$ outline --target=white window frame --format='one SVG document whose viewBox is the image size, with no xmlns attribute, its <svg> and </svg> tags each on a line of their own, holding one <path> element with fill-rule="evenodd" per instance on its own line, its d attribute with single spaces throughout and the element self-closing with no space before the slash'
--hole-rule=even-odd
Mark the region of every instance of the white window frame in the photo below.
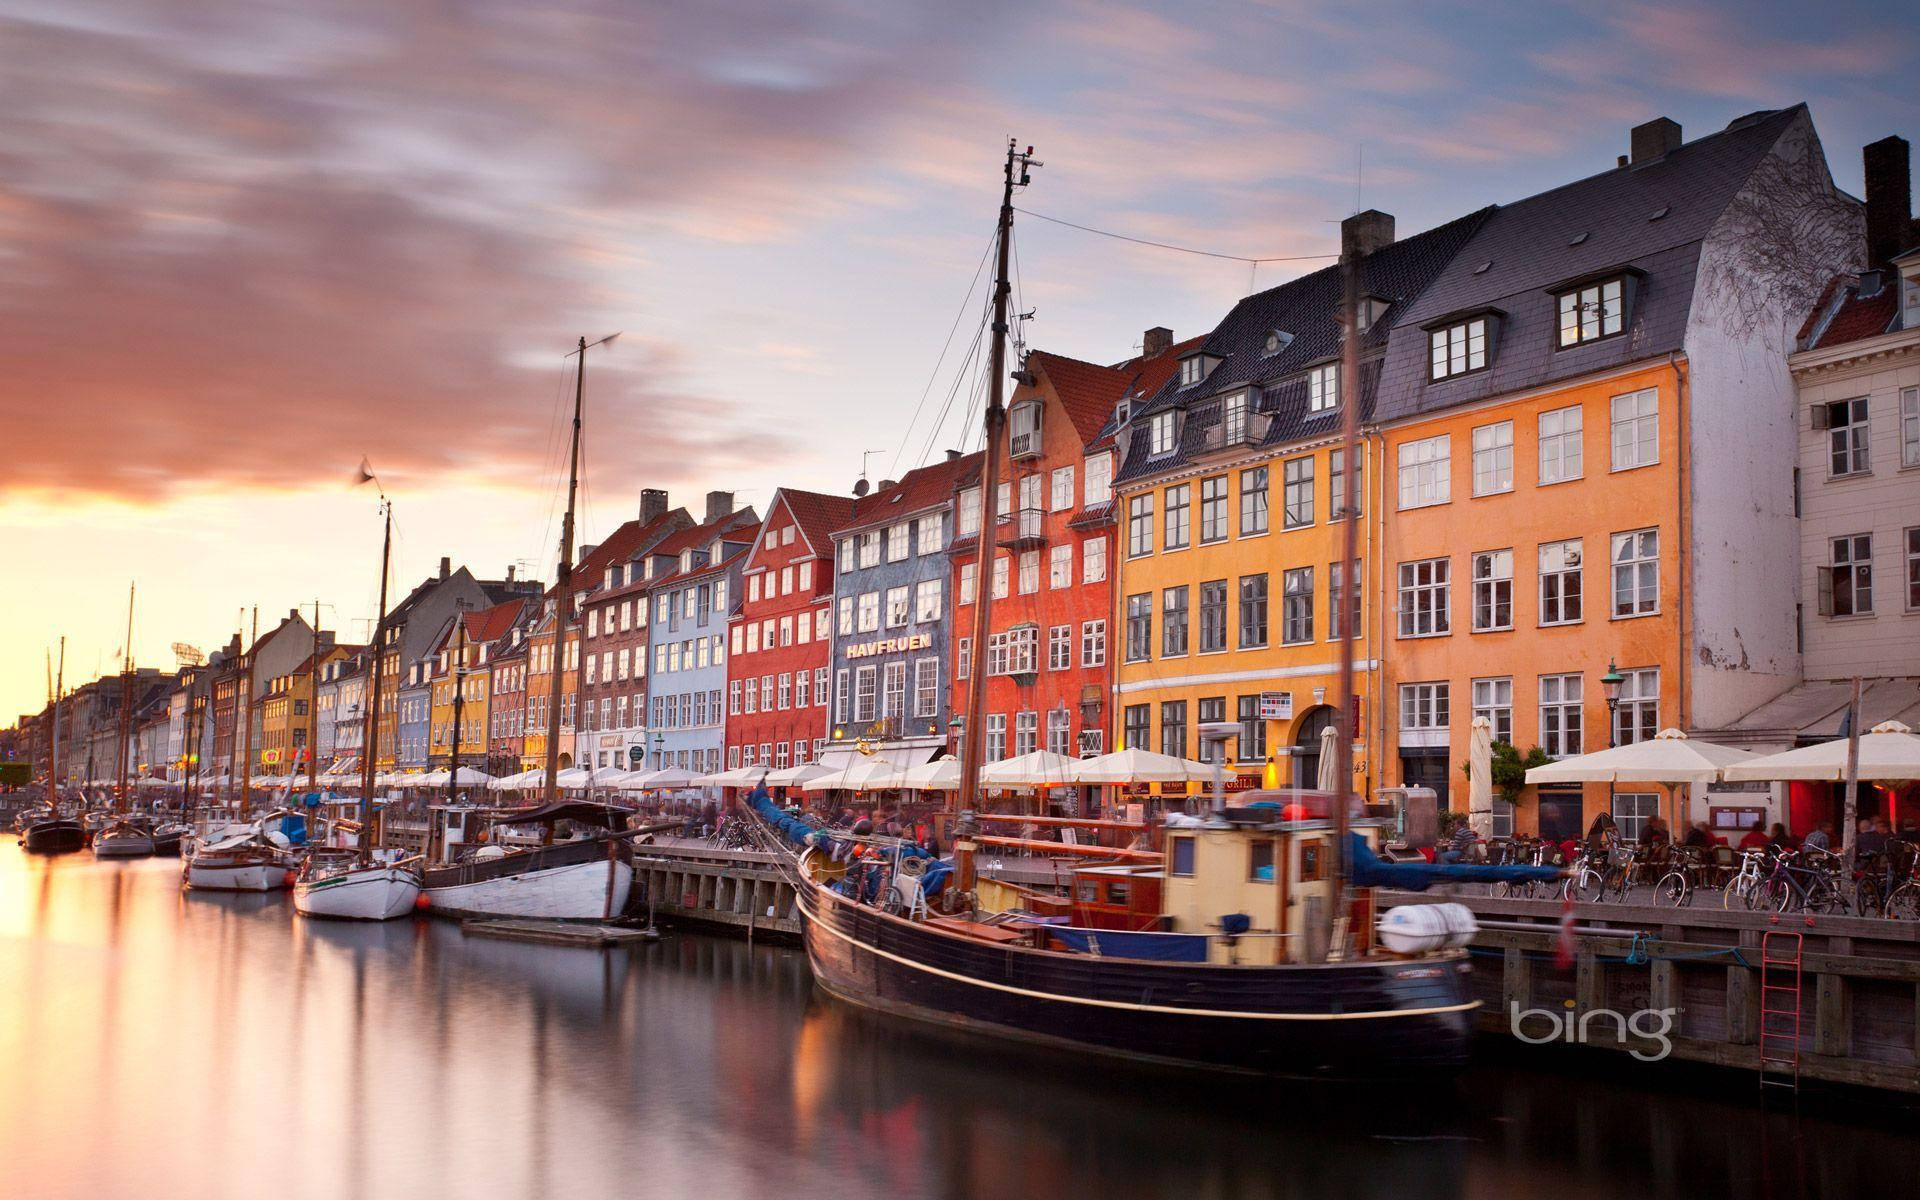
<svg viewBox="0 0 1920 1200">
<path fill-rule="evenodd" d="M 1450 502 L 1450 435 L 1440 435 L 1401 443 L 1398 448 L 1398 508 L 1404 510 L 1441 505 Z"/>
<path fill-rule="evenodd" d="M 1621 681 L 1613 714 L 1614 740 L 1618 746 L 1652 739 L 1660 729 L 1660 672 L 1657 667 L 1618 669 Z"/>
<path fill-rule="evenodd" d="M 1660 540 L 1658 527 L 1614 533 L 1610 539 L 1610 615 L 1615 621 L 1657 615 L 1661 612 L 1660 581 Z M 1622 611 L 1622 596 L 1628 597 L 1627 611 Z"/>
<path fill-rule="evenodd" d="M 1577 405 L 1541 412 L 1537 418 L 1539 484 L 1543 486 L 1578 480 L 1584 475 L 1583 432 L 1583 408 Z"/>
<path fill-rule="evenodd" d="M 1472 492 L 1476 497 L 1511 492 L 1514 488 L 1514 465 L 1513 422 L 1508 420 L 1475 427 L 1471 434 L 1472 456 Z"/>
<path fill-rule="evenodd" d="M 1331 411 L 1338 407 L 1340 396 L 1340 363 L 1334 362 L 1313 367 L 1307 373 L 1309 414 Z"/>
<path fill-rule="evenodd" d="M 1434 382 L 1483 370 L 1487 365 L 1487 318 L 1478 317 L 1430 331 L 1430 380 Z"/>
<path fill-rule="evenodd" d="M 1575 538 L 1539 544 L 1537 550 L 1537 602 L 1538 626 L 1580 625 L 1584 619 L 1584 562 L 1583 539 Z M 1558 611 L 1554 619 L 1548 619 L 1549 600 L 1548 583 L 1550 579 L 1556 582 L 1553 599 Z M 1574 597 L 1575 615 L 1567 616 L 1568 596 Z M 1566 586 L 1570 578 L 1573 585 L 1570 591 Z M 1572 566 L 1566 565 L 1570 554 L 1572 558 Z"/>
<path fill-rule="evenodd" d="M 1540 675 L 1538 697 L 1540 745 L 1550 758 L 1558 759 L 1582 754 L 1584 746 L 1584 677 L 1577 673 Z"/>
<path fill-rule="evenodd" d="M 1610 397 L 1610 471 L 1619 472 L 1657 465 L 1659 461 L 1659 396 L 1657 388 L 1646 388 Z"/>
<path fill-rule="evenodd" d="M 1149 419 L 1149 457 L 1157 458 L 1172 454 L 1178 448 L 1177 425 L 1177 413 L 1173 410 L 1166 410 L 1152 415 Z"/>
<path fill-rule="evenodd" d="M 1476 678 L 1471 681 L 1472 718 L 1486 716 L 1492 724 L 1492 740 L 1513 743 L 1513 678 L 1509 676 Z"/>
<path fill-rule="evenodd" d="M 1111 453 L 1100 453 L 1088 456 L 1083 460 L 1084 476 L 1082 488 L 1082 503 L 1089 508 L 1110 502 L 1112 498 L 1111 490 L 1113 462 Z"/>
<path fill-rule="evenodd" d="M 1824 406 L 1828 415 L 1827 434 L 1828 478 L 1833 479 L 1854 477 L 1871 473 L 1871 400 L 1868 395 L 1827 402 Z M 1832 420 L 1832 412 L 1839 408 L 1847 419 L 1837 423 Z"/>
<path fill-rule="evenodd" d="M 1447 636 L 1451 633 L 1450 608 L 1450 558 L 1445 556 L 1401 562 L 1397 568 L 1397 637 L 1404 639 Z"/>
<path fill-rule="evenodd" d="M 1511 549 L 1474 552 L 1471 557 L 1472 611 L 1471 631 L 1476 633 L 1512 630 L 1513 624 L 1513 553 Z M 1501 620 L 1501 610 L 1504 606 L 1505 616 Z"/>
</svg>

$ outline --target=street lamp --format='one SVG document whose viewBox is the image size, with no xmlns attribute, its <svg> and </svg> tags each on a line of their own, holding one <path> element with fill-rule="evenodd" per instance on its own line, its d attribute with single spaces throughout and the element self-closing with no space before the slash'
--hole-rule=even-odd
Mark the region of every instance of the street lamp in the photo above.
<svg viewBox="0 0 1920 1200">
<path fill-rule="evenodd" d="M 1608 714 L 1608 747 L 1613 749 L 1616 744 L 1616 714 L 1623 677 L 1618 672 L 1614 662 L 1610 656 L 1607 672 L 1600 679 Z M 1615 781 L 1609 777 L 1609 798 L 1608 815 L 1618 821 L 1615 811 Z"/>
</svg>

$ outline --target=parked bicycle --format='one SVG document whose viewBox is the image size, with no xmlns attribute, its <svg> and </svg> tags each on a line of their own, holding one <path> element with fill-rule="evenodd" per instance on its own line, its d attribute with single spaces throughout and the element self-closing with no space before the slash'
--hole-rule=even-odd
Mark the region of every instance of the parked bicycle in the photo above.
<svg viewBox="0 0 1920 1200">
<path fill-rule="evenodd" d="M 1781 855 L 1777 857 L 1761 891 L 1761 905 L 1776 912 L 1800 911 L 1825 914 L 1849 912 L 1852 907 L 1843 884 L 1844 873 L 1839 856 L 1818 849 Z"/>
<path fill-rule="evenodd" d="M 1666 860 L 1666 869 L 1654 885 L 1656 903 L 1674 907 L 1688 906 L 1709 866 L 1700 851 L 1685 847 L 1673 848 Z"/>
<path fill-rule="evenodd" d="M 1751 910 L 1759 907 L 1758 901 L 1771 870 L 1772 848 L 1742 850 L 1739 869 L 1723 888 L 1723 907 L 1730 910 L 1740 908 Z"/>
</svg>

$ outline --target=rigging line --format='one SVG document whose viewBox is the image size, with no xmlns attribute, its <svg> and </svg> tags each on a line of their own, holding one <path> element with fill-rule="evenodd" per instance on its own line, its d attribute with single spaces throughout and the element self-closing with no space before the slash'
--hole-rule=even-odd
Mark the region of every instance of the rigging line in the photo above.
<svg viewBox="0 0 1920 1200">
<path fill-rule="evenodd" d="M 903 433 L 900 444 L 888 474 L 896 477 L 902 455 L 916 425 L 962 320 L 967 306 L 978 286 L 981 275 L 994 248 L 994 240 L 991 236 L 981 257 L 944 343 L 907 428 Z"/>
<path fill-rule="evenodd" d="M 1093 227 L 1042 214 L 1016 206 L 1016 211 L 1037 219 L 1106 237 L 1141 245 L 1200 256 L 1254 264 L 1265 263 L 1338 259 L 1338 253 L 1305 255 L 1252 257 L 1215 252 L 1132 236 Z"/>
<path fill-rule="evenodd" d="M 971 365 L 977 355 L 988 325 L 990 307 L 983 307 L 982 314 L 974 335 L 963 358 L 957 363 L 953 380 L 942 403 L 940 414 L 928 431 L 919 456 L 919 465 L 926 465 L 953 411 L 954 400 L 971 373 Z"/>
<path fill-rule="evenodd" d="M 963 387 L 971 384 L 968 391 L 969 400 L 960 425 L 956 431 L 958 448 L 964 453 L 969 452 L 973 416 L 981 382 L 977 365 L 989 319 L 983 310 L 982 323 L 965 359 L 959 364 L 943 413 L 941 424 L 942 432 L 946 423 L 946 413 L 953 411 L 953 402 Z M 931 443 L 924 452 L 930 456 L 932 449 Z"/>
</svg>

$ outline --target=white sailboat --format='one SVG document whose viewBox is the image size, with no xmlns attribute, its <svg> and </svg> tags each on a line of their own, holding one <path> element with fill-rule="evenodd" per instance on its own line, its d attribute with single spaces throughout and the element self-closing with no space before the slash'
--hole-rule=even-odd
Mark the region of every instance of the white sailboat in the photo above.
<svg viewBox="0 0 1920 1200">
<path fill-rule="evenodd" d="M 313 849 L 295 878 L 293 899 L 296 910 L 305 916 L 355 920 L 391 920 L 406 915 L 416 907 L 421 893 L 421 879 L 413 859 L 389 864 L 361 863 L 356 850 Z"/>
<path fill-rule="evenodd" d="M 185 884 L 192 890 L 265 892 L 290 887 L 295 865 L 283 836 L 252 829 L 197 845 L 188 859 L 184 871 Z"/>
</svg>

